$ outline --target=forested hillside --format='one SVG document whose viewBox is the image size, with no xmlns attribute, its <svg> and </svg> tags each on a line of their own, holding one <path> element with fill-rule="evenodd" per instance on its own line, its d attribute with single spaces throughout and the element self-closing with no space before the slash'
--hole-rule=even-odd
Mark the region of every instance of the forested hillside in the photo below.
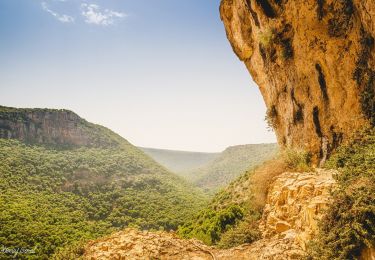
<svg viewBox="0 0 375 260">
<path fill-rule="evenodd" d="M 189 179 L 191 170 L 205 165 L 213 160 L 218 157 L 220 153 L 211 153 L 197 152 L 181 151 L 161 149 L 150 148 L 138 147 L 143 151 L 152 158 L 159 163 L 175 173 Z"/>
<path fill-rule="evenodd" d="M 247 170 L 260 164 L 267 160 L 272 158 L 277 154 L 278 148 L 277 144 L 249 144 L 247 145 L 243 145 L 233 146 L 228 148 L 220 154 L 220 156 L 206 165 L 197 169 L 191 171 L 189 174 L 194 183 L 205 190 L 211 192 L 217 191 L 220 188 L 224 187 Z"/>
<path fill-rule="evenodd" d="M 274 177 L 288 169 L 295 168 L 292 164 L 288 165 L 283 158 L 278 157 L 273 160 L 264 163 L 256 168 L 250 169 L 242 174 L 222 190 L 214 195 L 207 207 L 199 212 L 192 218 L 187 220 L 183 225 L 179 227 L 178 234 L 185 238 L 196 238 L 208 245 L 216 245 L 226 248 L 246 243 L 250 243 L 260 238 L 261 236 L 258 226 L 258 222 L 262 214 L 263 208 L 266 202 L 267 190 Z"/>
<path fill-rule="evenodd" d="M 245 171 L 237 178 L 219 192 L 214 195 L 207 207 L 198 212 L 193 218 L 189 219 L 182 225 L 178 228 L 178 234 L 185 238 L 196 238 L 208 245 L 216 245 L 223 248 L 227 248 L 247 243 L 251 243 L 261 238 L 261 234 L 258 225 L 267 201 L 268 190 L 270 186 L 280 174 L 287 171 L 296 172 L 311 171 L 309 154 L 302 151 L 286 150 L 274 155 L 274 158 Z"/>
<path fill-rule="evenodd" d="M 50 119 L 61 117 L 61 111 L 49 110 L 44 112 L 40 110 L 29 110 L 23 114 L 24 110 L 12 110 L 12 114 L 1 109 L 0 116 L 2 132 L 12 133 L 12 126 L 22 127 L 27 124 L 20 133 L 24 136 L 31 136 L 27 132 L 31 125 L 38 125 L 40 130 L 34 132 L 42 135 L 42 139 L 23 140 L 20 136 L 9 139 L 0 137 L 0 244 L 8 248 L 20 248 L 35 249 L 34 259 L 47 259 L 64 247 L 129 226 L 134 226 L 144 229 L 174 229 L 205 203 L 205 198 L 199 190 L 193 188 L 179 177 L 169 172 L 128 142 L 106 128 L 88 123 L 77 116 L 78 124 L 72 123 L 69 128 L 61 129 L 66 134 L 62 138 L 54 139 L 49 135 L 56 132 Z M 75 143 L 68 143 L 69 133 L 80 133 L 82 140 L 89 140 L 86 145 L 79 142 Z M 44 116 L 41 125 L 34 119 L 37 111 L 39 120 Z M 48 142 L 43 140 L 58 140 L 58 142 Z"/>
</svg>

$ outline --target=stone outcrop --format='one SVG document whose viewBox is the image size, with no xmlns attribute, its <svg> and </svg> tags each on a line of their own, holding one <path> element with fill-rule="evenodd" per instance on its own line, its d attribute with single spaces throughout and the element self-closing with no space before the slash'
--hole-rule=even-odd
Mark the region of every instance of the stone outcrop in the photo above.
<svg viewBox="0 0 375 260">
<path fill-rule="evenodd" d="M 106 145 L 114 145 L 116 142 L 109 135 L 105 128 L 97 125 L 92 124 L 81 118 L 73 112 L 68 110 L 46 109 L 20 109 L 0 106 L 0 138 L 15 139 L 21 140 L 27 143 L 33 143 L 51 145 L 80 146 L 88 146 L 92 147 Z"/>
<path fill-rule="evenodd" d="M 306 249 L 306 242 L 310 240 L 316 233 L 318 229 L 318 222 L 329 205 L 331 201 L 331 193 L 335 185 L 335 181 L 332 176 L 338 172 L 331 170 L 327 170 L 317 169 L 316 172 L 302 173 L 284 173 L 279 176 L 274 183 L 269 191 L 267 199 L 267 203 L 264 209 L 263 217 L 260 226 L 264 238 L 270 238 L 275 236 L 293 236 L 298 246 L 304 250 Z"/>
<path fill-rule="evenodd" d="M 225 26 L 228 38 L 236 54 L 245 64 L 254 80 L 258 85 L 268 109 L 267 120 L 274 127 L 279 143 L 285 147 L 301 148 L 311 152 L 315 162 L 322 161 L 343 141 L 349 138 L 353 132 L 369 124 L 375 125 L 375 59 L 374 54 L 375 16 L 375 2 L 371 0 L 308 0 L 304 1 L 278 0 L 222 0 L 220 8 L 221 16 Z"/>
<path fill-rule="evenodd" d="M 275 182 L 271 185 L 262 219 L 260 225 L 263 234 L 263 238 L 255 243 L 224 250 L 209 247 L 196 240 L 182 240 L 172 233 L 139 231 L 131 229 L 116 233 L 108 237 L 89 243 L 85 250 L 85 259 L 97 260 L 104 259 L 223 259 L 227 260 L 236 259 L 297 259 L 305 254 L 305 244 L 314 234 L 317 230 L 317 222 L 323 215 L 330 202 L 330 192 L 336 186 L 332 176 L 337 172 L 327 170 L 317 169 L 317 172 L 299 173 L 284 173 L 276 178 Z"/>
<path fill-rule="evenodd" d="M 84 258 L 92 260 L 111 259 L 148 259 L 183 260 L 198 259 L 211 260 L 212 258 L 211 248 L 196 240 L 185 240 L 179 239 L 174 233 L 140 231 L 133 229 L 126 229 L 126 230 L 112 234 L 111 236 L 89 243 L 86 248 Z"/>
</svg>

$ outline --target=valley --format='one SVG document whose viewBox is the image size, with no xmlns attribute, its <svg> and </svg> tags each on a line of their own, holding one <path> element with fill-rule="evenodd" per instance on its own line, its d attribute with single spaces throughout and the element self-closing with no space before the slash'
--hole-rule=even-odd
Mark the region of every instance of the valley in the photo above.
<svg viewBox="0 0 375 260">
<path fill-rule="evenodd" d="M 2 191 L 0 198 L 0 220 L 3 224 L 0 233 L 0 244 L 9 249 L 19 244 L 24 248 L 35 248 L 38 252 L 37 259 L 47 259 L 53 256 L 64 260 L 71 251 L 79 250 L 84 242 L 130 227 L 142 230 L 154 230 L 175 231 L 207 206 L 210 198 L 216 193 L 212 189 L 210 195 L 204 192 L 198 180 L 204 179 L 206 184 L 211 184 L 216 190 L 235 179 L 246 170 L 251 171 L 265 160 L 276 155 L 278 147 L 274 144 L 247 145 L 230 147 L 222 153 L 198 153 L 145 148 L 137 148 L 117 134 L 102 126 L 90 123 L 69 110 L 12 108 L 1 106 L 0 111 L 0 187 Z M 222 214 L 231 214 L 235 211 L 241 219 L 248 211 L 242 202 L 236 208 L 230 198 L 226 206 L 220 198 L 215 204 L 222 207 Z M 214 200 L 232 192 L 225 190 L 215 195 Z M 176 169 L 176 174 L 172 173 L 169 169 Z"/>
<path fill-rule="evenodd" d="M 140 150 L 107 128 L 89 123 L 71 111 L 32 109 L 21 109 L 0 107 L 0 127 L 2 135 L 0 142 L 0 220 L 2 224 L 0 232 L 0 243 L 5 247 L 21 246 L 25 248 L 37 248 L 38 254 L 37 259 L 47 259 L 62 248 L 89 239 L 95 238 L 129 226 L 145 229 L 162 230 L 173 230 L 183 223 L 185 218 L 204 206 L 207 199 L 203 192 L 189 184 L 180 177 L 168 171 L 148 157 Z"/>
<path fill-rule="evenodd" d="M 251 169 L 276 156 L 278 152 L 278 148 L 276 144 L 248 144 L 229 147 L 220 153 L 210 153 L 190 152 L 166 150 L 151 148 L 140 148 L 148 155 L 160 164 L 174 172 L 193 184 L 202 189 L 207 193 L 212 195 L 230 183 L 246 171 Z"/>
<path fill-rule="evenodd" d="M 192 170 L 203 166 L 209 163 L 218 157 L 221 153 L 207 153 L 201 152 L 181 151 L 162 149 L 152 148 L 148 148 L 138 147 L 157 162 L 165 167 L 171 171 L 189 180 L 192 177 L 190 173 Z"/>
<path fill-rule="evenodd" d="M 43 260 L 209 260 L 375 260 L 375 2 L 370 0 L 294 0 L 136 1 L 46 1 L 19 2 L 15 1 L 0 1 L 1 38 L 0 59 L 0 127 L 0 259 Z M 233 143 L 222 151 L 208 153 L 183 150 L 215 151 Z M 179 147 L 182 151 L 157 147 Z M 91 122 L 101 122 L 110 128 Z"/>
</svg>

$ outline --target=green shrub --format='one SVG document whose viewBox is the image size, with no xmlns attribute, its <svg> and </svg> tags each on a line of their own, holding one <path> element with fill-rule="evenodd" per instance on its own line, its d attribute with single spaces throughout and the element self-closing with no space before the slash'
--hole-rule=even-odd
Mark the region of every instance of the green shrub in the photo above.
<svg viewBox="0 0 375 260">
<path fill-rule="evenodd" d="M 239 221 L 243 219 L 244 213 L 244 209 L 239 206 L 235 205 L 230 205 L 228 208 L 217 211 L 211 209 L 207 209 L 203 210 L 191 221 L 179 227 L 178 234 L 185 238 L 196 238 L 202 241 L 208 245 L 214 245 L 220 240 L 221 234 L 225 232 L 232 227 L 236 225 Z"/>
<path fill-rule="evenodd" d="M 261 238 L 261 233 L 258 226 L 259 224 L 259 220 L 261 215 L 257 212 L 252 212 L 246 215 L 247 216 L 236 225 L 232 227 L 226 232 L 222 235 L 218 245 L 221 248 L 229 248 L 237 246 L 244 244 L 248 244 L 253 242 Z"/>
<path fill-rule="evenodd" d="M 333 195 L 334 202 L 321 222 L 318 237 L 310 243 L 309 250 L 310 258 L 315 259 L 357 259 L 364 248 L 375 246 L 375 130 L 371 129 L 359 134 L 349 145 L 341 147 L 330 159 L 327 163 L 325 167 L 339 169 L 341 173 L 336 176 L 339 185 L 337 190 Z"/>
<path fill-rule="evenodd" d="M 259 41 L 263 46 L 267 48 L 273 41 L 275 36 L 274 30 L 269 28 L 259 33 L 258 37 Z"/>
<path fill-rule="evenodd" d="M 235 246 L 245 243 L 252 243 L 260 238 L 260 233 L 258 227 L 263 208 L 265 204 L 269 186 L 275 177 L 287 170 L 284 160 L 279 157 L 266 162 L 259 166 L 247 171 L 224 189 L 216 194 L 206 209 L 202 210 L 194 217 L 178 228 L 178 234 L 185 238 L 195 238 L 200 240 L 209 245 L 216 245 L 223 248 Z M 230 225 L 225 225 L 225 228 L 221 228 L 220 220 L 220 216 L 224 215 L 228 216 L 228 211 L 230 216 L 236 216 L 235 218 L 231 217 Z M 237 211 L 237 215 L 232 213 Z"/>
<path fill-rule="evenodd" d="M 16 256 L 20 259 L 50 259 L 55 252 L 60 252 L 61 248 L 68 247 L 67 254 L 72 251 L 69 247 L 78 241 L 94 239 L 125 227 L 136 226 L 142 229 L 157 229 L 174 230 L 187 218 L 200 210 L 205 203 L 205 198 L 199 190 L 195 189 L 178 177 L 168 172 L 134 148 L 94 148 L 82 147 L 78 149 L 65 149 L 59 150 L 33 145 L 27 145 L 16 140 L 0 139 L 0 245 L 9 248 L 21 248 L 32 249 L 36 247 L 35 254 Z M 0 252 L 0 259 L 13 258 L 8 254 Z"/>
<path fill-rule="evenodd" d="M 312 170 L 311 165 L 311 154 L 303 150 L 299 149 L 286 149 L 283 154 L 284 160 L 288 168 L 295 171 L 302 171 L 300 172 L 306 171 L 310 171 Z"/>
<path fill-rule="evenodd" d="M 85 250 L 84 248 L 88 241 L 84 240 L 82 240 L 80 241 L 75 243 L 68 246 L 64 248 L 59 248 L 52 257 L 53 260 L 65 260 L 69 259 L 82 260 Z"/>
<path fill-rule="evenodd" d="M 265 117 L 264 121 L 265 120 L 267 124 L 267 129 L 270 131 L 272 131 L 277 128 L 277 119 L 278 115 L 277 110 L 275 105 L 272 105 L 271 107 L 267 109 Z"/>
</svg>

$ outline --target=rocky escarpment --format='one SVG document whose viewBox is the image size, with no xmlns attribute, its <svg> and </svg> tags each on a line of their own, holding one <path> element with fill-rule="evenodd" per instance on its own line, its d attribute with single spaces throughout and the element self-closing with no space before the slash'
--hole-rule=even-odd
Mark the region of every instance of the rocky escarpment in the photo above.
<svg viewBox="0 0 375 260">
<path fill-rule="evenodd" d="M 270 189 L 262 220 L 260 226 L 264 238 L 271 238 L 275 236 L 281 237 L 286 231 L 288 235 L 293 237 L 296 244 L 305 251 L 306 244 L 314 235 L 318 229 L 318 222 L 323 215 L 322 213 L 326 210 L 331 202 L 331 193 L 335 185 L 335 181 L 332 176 L 338 172 L 331 170 L 326 170 L 318 169 L 313 173 L 284 173 L 277 178 Z"/>
<path fill-rule="evenodd" d="M 297 259 L 305 254 L 305 245 L 317 231 L 317 223 L 330 203 L 330 193 L 335 186 L 335 182 L 332 176 L 338 172 L 319 169 L 315 172 L 301 173 L 284 173 L 277 178 L 270 188 L 264 212 L 260 225 L 263 235 L 262 239 L 252 244 L 247 244 L 226 250 L 222 250 L 207 246 L 196 240 L 183 240 L 170 233 L 162 232 L 155 233 L 151 232 L 145 232 L 129 229 L 90 243 L 86 246 L 84 258 L 93 260 L 106 259 L 232 259 Z"/>
<path fill-rule="evenodd" d="M 46 109 L 20 109 L 0 106 L 0 138 L 15 139 L 21 140 L 30 143 L 34 143 L 52 145 L 79 146 L 108 146 L 117 145 L 116 136 L 105 128 L 97 125 L 92 124 L 81 118 L 73 112 L 68 110 Z"/>
<path fill-rule="evenodd" d="M 229 40 L 235 53 L 246 65 L 253 78 L 258 85 L 268 108 L 267 119 L 275 130 L 279 143 L 285 147 L 302 148 L 313 153 L 316 162 L 325 160 L 329 153 L 350 136 L 350 134 L 368 124 L 375 125 L 375 64 L 374 47 L 375 25 L 375 3 L 370 0 L 308 0 L 304 1 L 272 0 L 222 0 L 220 10 Z"/>
</svg>

